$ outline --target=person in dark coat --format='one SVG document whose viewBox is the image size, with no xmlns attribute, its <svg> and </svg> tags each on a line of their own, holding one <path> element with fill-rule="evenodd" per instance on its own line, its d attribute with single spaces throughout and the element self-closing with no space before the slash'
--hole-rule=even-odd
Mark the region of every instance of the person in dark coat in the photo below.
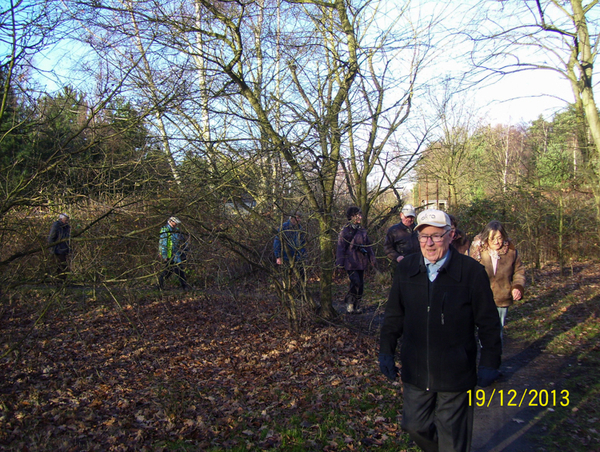
<svg viewBox="0 0 600 452">
<path fill-rule="evenodd" d="M 70 246 L 71 228 L 69 224 L 69 217 L 66 213 L 61 213 L 56 221 L 52 224 L 48 238 L 48 242 L 51 246 L 51 252 L 54 256 L 57 263 L 57 277 L 63 280 L 66 279 L 68 271 L 70 272 L 68 258 L 71 250 Z"/>
<path fill-rule="evenodd" d="M 360 208 L 353 206 L 347 209 L 346 214 L 348 224 L 343 228 L 338 237 L 336 256 L 336 265 L 344 268 L 347 272 L 350 283 L 349 290 L 345 298 L 346 307 L 348 313 L 361 313 L 360 305 L 364 289 L 364 272 L 370 263 L 376 269 L 376 259 L 372 244 L 365 229 L 361 227 L 362 215 Z"/>
<path fill-rule="evenodd" d="M 403 403 L 402 427 L 425 452 L 470 452 L 473 422 L 473 405 L 468 397 L 477 385 L 484 387 L 490 385 L 499 375 L 501 356 L 500 322 L 485 268 L 469 257 L 458 253 L 450 244 L 452 240 L 451 225 L 448 215 L 439 210 L 430 209 L 419 213 L 417 227 L 421 252 L 407 256 L 398 264 L 389 296 L 381 330 L 379 363 L 381 372 L 391 380 L 397 379 L 398 370 L 394 362 L 398 338 L 403 337 L 400 358 L 402 363 Z M 475 334 L 476 328 L 481 345 L 480 363 L 477 370 L 478 345 Z"/>
<path fill-rule="evenodd" d="M 455 216 L 449 215 L 451 221 L 452 227 L 451 233 L 453 236 L 452 245 L 460 254 L 464 254 L 469 255 L 469 251 L 471 243 L 464 232 L 458 228 L 458 221 Z"/>
<path fill-rule="evenodd" d="M 302 227 L 301 222 L 302 217 L 300 213 L 294 213 L 278 230 L 274 238 L 273 249 L 277 265 L 281 265 L 287 263 L 292 265 L 301 263 L 306 258 L 306 234 Z"/>
<path fill-rule="evenodd" d="M 302 299 L 307 305 L 314 309 L 316 308 L 314 300 L 308 290 L 307 285 L 307 276 L 305 266 L 305 261 L 307 256 L 306 247 L 306 232 L 302 226 L 302 214 L 299 212 L 295 212 L 280 227 L 275 235 L 273 243 L 273 251 L 276 259 L 276 263 L 280 270 L 281 280 L 281 287 L 290 297 Z"/>
<path fill-rule="evenodd" d="M 387 256 L 391 260 L 392 270 L 394 270 L 398 262 L 408 255 L 419 251 L 419 244 L 417 238 L 417 234 L 414 228 L 414 223 L 416 215 L 414 207 L 410 203 L 403 206 L 400 215 L 400 222 L 390 227 L 387 232 L 384 244 L 384 251 Z"/>
</svg>

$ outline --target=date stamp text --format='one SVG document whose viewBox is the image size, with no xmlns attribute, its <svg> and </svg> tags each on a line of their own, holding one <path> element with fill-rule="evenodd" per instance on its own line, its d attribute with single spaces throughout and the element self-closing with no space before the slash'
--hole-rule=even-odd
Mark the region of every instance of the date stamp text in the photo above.
<svg viewBox="0 0 600 452">
<path fill-rule="evenodd" d="M 518 390 L 514 389 L 506 390 L 498 390 L 494 389 L 492 393 L 488 394 L 482 388 L 475 391 L 471 390 L 467 391 L 469 402 L 469 406 L 490 407 L 493 399 L 499 402 L 500 406 L 515 407 L 550 407 L 561 406 L 565 407 L 569 405 L 569 390 L 526 389 Z"/>
</svg>

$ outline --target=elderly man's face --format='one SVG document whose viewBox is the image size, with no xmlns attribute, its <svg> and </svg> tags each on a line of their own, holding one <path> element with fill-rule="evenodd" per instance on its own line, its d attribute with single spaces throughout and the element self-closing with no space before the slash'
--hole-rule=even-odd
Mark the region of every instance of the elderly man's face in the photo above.
<svg viewBox="0 0 600 452">
<path fill-rule="evenodd" d="M 414 224 L 414 222 L 415 218 L 412 216 L 407 216 L 402 213 L 400 214 L 401 218 L 401 221 L 405 226 L 410 227 Z"/>
<path fill-rule="evenodd" d="M 426 226 L 419 230 L 420 246 L 423 256 L 431 262 L 434 263 L 441 259 L 445 255 L 449 248 L 452 238 L 452 234 L 447 232 L 444 228 L 440 228 L 431 226 Z M 436 237 L 443 236 L 441 242 L 436 242 L 430 237 Z M 427 237 L 427 240 L 422 241 L 423 237 Z"/>
</svg>

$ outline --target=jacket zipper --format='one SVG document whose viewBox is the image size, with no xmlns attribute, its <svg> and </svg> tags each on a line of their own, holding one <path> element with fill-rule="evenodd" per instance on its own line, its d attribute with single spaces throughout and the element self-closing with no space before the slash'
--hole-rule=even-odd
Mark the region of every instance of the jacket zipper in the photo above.
<svg viewBox="0 0 600 452">
<path fill-rule="evenodd" d="M 430 320 L 431 298 L 431 282 L 427 279 L 428 287 L 428 295 L 427 318 L 427 332 L 426 349 L 427 371 L 427 386 L 426 390 L 429 391 L 430 387 Z"/>
<path fill-rule="evenodd" d="M 445 324 L 444 319 L 445 301 L 446 303 L 447 297 L 447 292 L 445 292 L 443 297 L 441 309 L 441 324 L 443 325 Z"/>
</svg>

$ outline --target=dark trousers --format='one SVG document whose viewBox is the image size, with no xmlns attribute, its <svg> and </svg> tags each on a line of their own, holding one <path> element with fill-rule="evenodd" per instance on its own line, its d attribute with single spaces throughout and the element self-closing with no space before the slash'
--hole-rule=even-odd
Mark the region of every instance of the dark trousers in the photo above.
<svg viewBox="0 0 600 452">
<path fill-rule="evenodd" d="M 162 290 L 164 288 L 165 280 L 169 278 L 173 273 L 177 275 L 179 281 L 182 288 L 186 288 L 187 286 L 186 276 L 185 272 L 183 268 L 183 263 L 177 263 L 172 260 L 174 259 L 170 259 L 165 262 L 165 268 L 161 273 L 159 277 L 159 286 Z"/>
<path fill-rule="evenodd" d="M 425 452 L 470 452 L 473 426 L 473 406 L 469 406 L 468 392 L 438 392 L 426 391 L 409 384 L 404 383 L 404 405 L 402 427 L 410 436 L 413 441 Z"/>
<path fill-rule="evenodd" d="M 350 283 L 348 294 L 346 296 L 345 300 L 347 304 L 353 303 L 356 309 L 362 297 L 364 288 L 364 270 L 349 270 L 347 271 Z"/>
<path fill-rule="evenodd" d="M 55 254 L 55 259 L 57 263 L 57 277 L 64 280 L 67 276 L 67 274 L 69 271 L 68 255 L 66 254 Z"/>
</svg>

